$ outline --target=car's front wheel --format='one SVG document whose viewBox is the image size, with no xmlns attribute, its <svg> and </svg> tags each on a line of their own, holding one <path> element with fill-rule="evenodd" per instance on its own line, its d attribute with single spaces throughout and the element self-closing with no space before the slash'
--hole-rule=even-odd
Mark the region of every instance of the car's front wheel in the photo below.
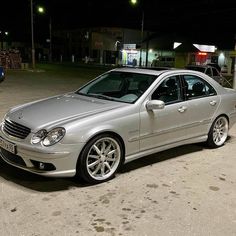
<svg viewBox="0 0 236 236">
<path fill-rule="evenodd" d="M 99 183 L 104 182 L 112 178 L 121 164 L 124 156 L 124 151 L 121 143 L 118 138 L 111 134 L 101 134 L 89 141 L 81 153 L 79 157 L 77 168 L 77 174 L 81 177 L 87 182 L 92 183 Z"/>
<path fill-rule="evenodd" d="M 227 118 L 224 116 L 219 116 L 213 123 L 209 132 L 208 137 L 207 143 L 209 147 L 216 148 L 222 146 L 225 142 L 227 138 L 229 129 L 229 124 Z"/>
</svg>

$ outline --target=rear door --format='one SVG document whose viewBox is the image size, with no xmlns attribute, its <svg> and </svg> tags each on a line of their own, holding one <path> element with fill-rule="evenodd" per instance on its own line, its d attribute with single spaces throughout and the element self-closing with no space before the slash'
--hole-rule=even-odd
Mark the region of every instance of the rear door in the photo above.
<svg viewBox="0 0 236 236">
<path fill-rule="evenodd" d="M 220 102 L 220 98 L 213 87 L 203 79 L 197 76 L 193 75 L 183 75 L 182 77 L 186 86 L 186 90 L 185 95 L 187 102 L 188 112 L 186 128 L 186 137 L 189 138 L 201 136 L 207 134 L 210 126 L 211 126 L 214 115 L 219 106 Z"/>
</svg>

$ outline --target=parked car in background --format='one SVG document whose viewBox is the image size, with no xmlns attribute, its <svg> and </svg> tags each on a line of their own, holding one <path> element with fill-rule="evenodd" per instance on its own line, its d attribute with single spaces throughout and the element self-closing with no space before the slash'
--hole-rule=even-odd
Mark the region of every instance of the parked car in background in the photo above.
<svg viewBox="0 0 236 236">
<path fill-rule="evenodd" d="M 44 176 L 59 177 L 70 177 L 76 174 L 91 183 L 99 183 L 111 179 L 122 164 L 154 153 L 185 144 L 205 142 L 212 148 L 219 148 L 226 142 L 229 130 L 236 121 L 236 90 L 225 88 L 205 74 L 191 70 L 165 70 L 157 71 L 145 69 L 129 68 L 119 68 L 105 73 L 88 83 L 76 91 L 29 103 L 12 108 L 4 117 L 0 125 L 0 154 L 7 163 L 27 171 Z"/>
<path fill-rule="evenodd" d="M 221 74 L 215 67 L 207 65 L 187 65 L 185 68 L 185 69 L 197 71 L 201 72 L 209 76 L 215 80 L 217 82 L 222 85 L 223 85 L 225 79 Z"/>
<path fill-rule="evenodd" d="M 1 65 L 0 67 L 0 83 L 4 81 L 3 80 L 5 79 L 5 72 L 3 67 Z"/>
<path fill-rule="evenodd" d="M 206 64 L 213 67 L 215 67 L 220 73 L 221 71 L 221 67 L 216 63 L 211 63 L 213 62 Z"/>
</svg>

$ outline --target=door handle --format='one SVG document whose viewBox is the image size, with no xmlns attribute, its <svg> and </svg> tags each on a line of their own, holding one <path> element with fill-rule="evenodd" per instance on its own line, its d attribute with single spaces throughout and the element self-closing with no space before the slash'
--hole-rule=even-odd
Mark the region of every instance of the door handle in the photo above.
<svg viewBox="0 0 236 236">
<path fill-rule="evenodd" d="M 183 106 L 181 107 L 177 110 L 181 113 L 185 112 L 187 109 L 187 107 L 185 106 Z"/>
<path fill-rule="evenodd" d="M 211 100 L 213 101 L 210 101 L 210 105 L 215 106 L 217 102 L 215 100 Z"/>
</svg>

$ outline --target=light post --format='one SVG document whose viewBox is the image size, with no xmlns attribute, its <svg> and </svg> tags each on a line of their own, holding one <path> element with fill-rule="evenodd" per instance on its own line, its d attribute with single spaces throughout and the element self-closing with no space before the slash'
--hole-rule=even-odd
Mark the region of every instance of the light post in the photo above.
<svg viewBox="0 0 236 236">
<path fill-rule="evenodd" d="M 31 16 L 31 46 L 32 62 L 32 69 L 35 69 L 35 51 L 34 34 L 34 17 L 33 4 L 33 0 L 30 0 Z M 49 55 L 49 59 L 51 62 L 52 54 L 52 44 L 51 40 L 52 36 L 51 29 L 51 18 L 50 16 L 49 27 L 49 32 L 50 42 Z M 40 6 L 37 7 L 37 12 L 44 15 L 45 11 L 44 7 Z"/>
<path fill-rule="evenodd" d="M 142 8 L 142 15 L 141 30 L 141 36 L 140 51 L 140 57 L 139 66 L 142 66 L 142 46 L 143 40 L 144 26 L 144 11 Z"/>
<path fill-rule="evenodd" d="M 143 41 L 144 27 L 144 10 L 142 5 L 141 7 L 142 14 L 141 25 L 141 33 L 140 48 L 140 52 L 139 65 L 141 68 L 142 64 L 142 45 Z M 134 6 L 136 6 L 138 4 L 138 0 L 130 0 L 130 4 Z"/>
<path fill-rule="evenodd" d="M 49 46 L 49 62 L 52 62 L 52 20 L 50 15 L 49 24 L 49 41 L 50 39 Z"/>
<path fill-rule="evenodd" d="M 33 0 L 30 0 L 31 14 L 31 52 L 32 56 L 31 54 L 32 60 L 32 69 L 35 69 L 35 52 L 34 37 L 34 28 L 33 13 Z"/>
<path fill-rule="evenodd" d="M 49 17 L 49 62 L 53 61 L 52 60 L 52 20 L 50 15 Z M 37 9 L 40 14 L 45 14 L 45 8 L 41 6 L 39 6 L 38 9 Z"/>
<path fill-rule="evenodd" d="M 8 50 L 8 45 L 9 41 L 8 38 L 9 32 L 7 31 L 5 31 L 4 34 L 6 37 L 6 50 Z"/>
<path fill-rule="evenodd" d="M 9 32 L 7 31 L 0 31 L 1 39 L 1 50 L 3 50 L 3 44 L 4 38 L 6 35 L 6 38 L 9 34 Z"/>
</svg>

